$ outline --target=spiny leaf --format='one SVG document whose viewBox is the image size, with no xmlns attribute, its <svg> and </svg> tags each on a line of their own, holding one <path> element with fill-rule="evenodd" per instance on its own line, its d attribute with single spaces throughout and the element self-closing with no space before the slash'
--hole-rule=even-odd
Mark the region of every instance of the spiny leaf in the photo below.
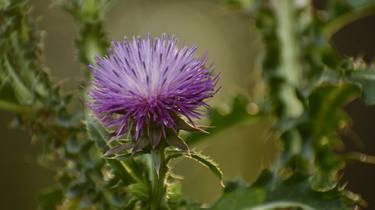
<svg viewBox="0 0 375 210">
<path fill-rule="evenodd" d="M 193 153 L 189 156 L 193 159 L 197 161 L 203 165 L 204 166 L 208 167 L 220 180 L 223 187 L 225 186 L 223 180 L 223 173 L 219 167 L 219 166 L 217 163 L 207 156 L 205 156 L 199 153 Z M 187 157 L 189 157 L 188 155 Z"/>
<path fill-rule="evenodd" d="M 143 137 L 139 138 L 138 141 L 137 139 L 133 148 L 133 153 L 136 153 L 141 151 L 145 148 L 150 144 L 150 142 L 147 138 Z"/>
<path fill-rule="evenodd" d="M 317 136 L 325 135 L 327 132 L 332 131 L 332 128 L 338 128 L 340 121 L 346 119 L 346 114 L 340 109 L 345 105 L 356 97 L 358 96 L 360 90 L 357 85 L 352 84 L 343 82 L 339 84 L 329 84 L 329 83 L 321 85 L 313 91 L 309 98 L 310 115 L 312 127 L 314 130 Z"/>
<path fill-rule="evenodd" d="M 223 187 L 225 186 L 223 180 L 223 173 L 220 168 L 218 164 L 210 158 L 199 153 L 192 151 L 187 152 L 174 150 L 172 151 L 167 151 L 167 162 L 168 162 L 172 159 L 174 159 L 183 156 L 190 159 L 197 161 L 197 162 L 211 170 L 212 173 L 219 178 L 221 183 L 220 183 Z"/>
<path fill-rule="evenodd" d="M 318 192 L 311 189 L 308 181 L 308 177 L 300 176 L 296 175 L 286 180 L 283 180 L 275 175 L 273 175 L 267 171 L 265 171 L 252 186 L 237 185 L 237 187 L 224 193 L 222 197 L 216 202 L 210 210 L 260 210 L 286 208 L 299 208 L 305 210 L 350 210 L 352 206 L 346 203 L 342 191 L 336 188 L 328 192 Z"/>
<path fill-rule="evenodd" d="M 173 135 L 171 136 L 166 139 L 168 144 L 177 148 L 181 150 L 186 152 L 189 151 L 189 147 L 188 146 L 185 142 L 184 140 L 183 140 L 179 137 L 175 135 Z"/>
<path fill-rule="evenodd" d="M 183 130 L 191 132 L 197 132 L 204 133 L 208 134 L 208 132 L 203 129 L 205 128 L 202 128 L 206 126 L 199 126 L 193 125 L 188 122 L 185 120 L 181 118 L 177 117 L 176 121 L 176 125 L 177 129 Z"/>
<path fill-rule="evenodd" d="M 114 147 L 111 148 L 103 154 L 105 155 L 103 156 L 107 157 L 112 156 L 112 155 L 120 153 L 129 149 L 133 146 L 133 144 L 129 142 L 125 143 L 123 143 Z"/>
</svg>

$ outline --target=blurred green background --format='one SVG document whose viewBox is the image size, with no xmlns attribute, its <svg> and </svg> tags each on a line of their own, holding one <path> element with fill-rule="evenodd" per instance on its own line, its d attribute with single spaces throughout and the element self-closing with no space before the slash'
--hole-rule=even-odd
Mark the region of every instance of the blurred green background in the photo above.
<svg viewBox="0 0 375 210">
<path fill-rule="evenodd" d="M 126 36 L 145 35 L 149 32 L 155 36 L 165 33 L 175 34 L 182 43 L 199 45 L 200 53 L 208 52 L 210 61 L 215 63 L 216 71 L 221 73 L 220 85 L 222 88 L 218 96 L 211 100 L 211 105 L 219 107 L 224 112 L 228 111 L 228 104 L 233 96 L 240 93 L 254 100 L 260 100 L 264 89 L 260 80 L 260 66 L 262 51 L 261 39 L 255 30 L 254 23 L 241 13 L 229 10 L 218 0 L 119 0 L 106 17 L 105 26 L 111 40 L 119 40 Z M 0 111 L 1 146 L 0 151 L 0 209 L 25 210 L 36 209 L 38 192 L 53 182 L 52 173 L 37 164 L 37 155 L 42 152 L 41 145 L 30 143 L 30 131 L 9 129 L 9 123 L 13 116 Z M 196 147 L 217 161 L 223 170 L 226 179 L 242 177 L 248 181 L 252 181 L 263 167 L 270 166 L 277 153 L 277 146 L 270 132 L 270 123 L 266 120 L 258 120 L 253 122 L 246 122 L 212 137 Z M 62 84 L 66 92 L 78 91 L 84 67 L 79 64 L 74 46 L 74 40 L 78 31 L 71 17 L 59 8 L 50 5 L 50 1 L 40 0 L 31 0 L 33 18 L 39 18 L 40 28 L 46 32 L 45 41 L 45 58 L 54 82 Z M 182 161 L 176 164 L 175 173 L 184 175 L 183 190 L 188 196 L 199 201 L 212 202 L 221 191 L 219 182 L 209 171 L 193 162 Z M 367 56 L 374 49 L 375 23 L 374 19 L 363 21 L 354 28 L 344 29 L 333 38 L 334 46 L 344 54 L 361 54 Z M 375 121 L 375 111 L 365 107 L 357 101 L 347 107 L 354 120 L 355 125 L 354 130 L 364 141 L 367 146 L 362 149 L 369 153 L 374 153 L 375 142 L 371 133 L 371 127 Z M 363 193 L 365 198 L 369 200 L 374 197 L 375 181 L 367 181 L 367 187 L 361 180 L 375 175 L 374 167 L 350 165 L 346 172 L 350 187 L 355 191 Z M 348 146 L 352 146 L 348 137 Z"/>
</svg>

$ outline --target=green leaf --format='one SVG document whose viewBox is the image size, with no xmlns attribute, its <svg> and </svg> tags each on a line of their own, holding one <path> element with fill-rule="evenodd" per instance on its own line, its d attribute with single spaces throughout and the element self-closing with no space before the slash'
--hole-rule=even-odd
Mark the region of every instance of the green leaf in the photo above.
<svg viewBox="0 0 375 210">
<path fill-rule="evenodd" d="M 127 165 L 123 165 L 120 161 L 112 159 L 107 159 L 108 164 L 110 165 L 112 170 L 115 175 L 116 176 L 121 179 L 124 185 L 126 185 L 130 184 L 133 179 L 132 174 L 128 173 L 128 172 L 125 167 L 129 167 Z"/>
<path fill-rule="evenodd" d="M 174 151 L 168 151 L 167 154 L 167 162 L 169 162 L 169 160 L 183 156 L 190 159 L 194 160 L 210 170 L 213 174 L 219 178 L 221 182 L 221 184 L 224 188 L 223 173 L 216 162 L 209 157 L 193 151 L 186 152 L 182 151 L 172 150 Z"/>
<path fill-rule="evenodd" d="M 342 111 L 341 107 L 342 107 L 355 98 L 359 96 L 360 90 L 357 85 L 345 82 L 337 84 L 330 84 L 326 83 L 321 85 L 313 91 L 309 98 L 309 113 L 311 120 L 311 126 L 314 131 L 318 137 L 324 135 L 328 134 L 334 131 L 334 129 L 339 127 L 340 122 L 347 120 L 346 114 Z"/>
<path fill-rule="evenodd" d="M 40 209 L 43 210 L 56 210 L 58 205 L 62 203 L 64 196 L 63 192 L 59 189 L 49 189 L 51 190 L 46 191 L 41 194 L 39 198 L 40 204 Z"/>
<path fill-rule="evenodd" d="M 8 76 L 7 78 L 3 79 L 1 74 L 0 75 L 0 99 L 4 101 L 7 101 L 13 103 L 17 103 L 17 101 L 16 97 L 12 88 L 11 81 Z M 0 72 L 1 73 L 1 70 Z"/>
<path fill-rule="evenodd" d="M 223 195 L 222 196 L 213 206 L 210 210 L 239 210 L 244 209 L 248 207 L 253 206 L 260 203 L 265 200 L 266 193 L 265 190 L 256 188 L 252 189 L 244 188 L 246 187 L 241 187 Z"/>
<path fill-rule="evenodd" d="M 104 156 L 107 157 L 112 156 L 112 155 L 120 153 L 129 149 L 132 148 L 133 144 L 129 142 L 125 142 L 127 143 L 122 143 L 119 145 L 113 147 L 108 150 L 104 153 Z"/>
<path fill-rule="evenodd" d="M 160 173 L 161 161 L 161 153 L 165 151 L 155 150 L 151 150 L 151 158 L 152 162 L 151 166 L 152 168 L 156 173 L 159 178 Z"/>
<path fill-rule="evenodd" d="M 283 209 L 293 209 L 312 210 L 316 210 L 302 203 L 294 202 L 289 202 L 281 201 L 279 202 L 272 202 L 268 204 L 250 208 L 242 209 L 245 210 L 266 210 Z"/>
<path fill-rule="evenodd" d="M 267 171 L 266 170 L 252 186 L 238 185 L 234 188 L 226 191 L 218 201 L 214 203 L 214 204 L 210 210 L 258 210 L 299 208 L 305 210 L 350 210 L 352 207 L 344 202 L 344 197 L 343 192 L 336 188 L 328 192 L 318 192 L 313 190 L 310 186 L 308 181 L 308 177 L 300 176 L 296 175 L 286 180 L 283 180 L 276 176 L 276 177 Z"/>
<path fill-rule="evenodd" d="M 12 81 L 11 84 L 14 90 L 15 94 L 17 98 L 20 103 L 30 103 L 32 99 L 33 96 L 28 87 L 25 86 L 25 85 L 17 74 L 13 68 L 10 64 L 8 58 L 5 56 L 3 56 L 2 60 L 3 64 L 3 68 L 5 68 L 6 69 L 11 80 Z"/>
<path fill-rule="evenodd" d="M 143 149 L 150 145 L 150 143 L 149 139 L 146 138 L 146 137 L 142 137 L 138 139 L 135 144 L 133 148 L 133 153 L 141 152 Z"/>
<path fill-rule="evenodd" d="M 197 161 L 204 166 L 208 168 L 220 179 L 221 183 L 221 184 L 224 188 L 223 176 L 223 173 L 219 167 L 219 165 L 213 160 L 207 156 L 201 155 L 203 154 L 195 153 L 191 153 L 190 157 L 188 154 L 186 157 L 191 158 Z"/>
<path fill-rule="evenodd" d="M 141 200 L 146 201 L 149 199 L 149 190 L 148 186 L 143 183 L 134 183 L 136 184 L 132 184 L 127 187 L 128 192 L 135 196 L 136 197 Z"/>
<path fill-rule="evenodd" d="M 167 190 L 168 202 L 172 204 L 179 204 L 181 202 L 182 198 L 182 187 L 180 182 L 174 182 L 172 183 L 168 183 L 167 188 Z"/>
<path fill-rule="evenodd" d="M 189 149 L 188 145 L 186 144 L 184 140 L 183 140 L 179 137 L 175 135 L 173 135 L 171 136 L 166 139 L 168 144 L 171 146 L 173 146 L 183 151 L 188 151 Z"/>
<path fill-rule="evenodd" d="M 139 153 L 134 153 L 136 154 L 132 153 L 123 153 L 125 154 L 120 154 L 113 157 L 110 159 L 114 159 L 120 161 L 125 161 L 133 158 L 137 156 Z"/>
<path fill-rule="evenodd" d="M 106 130 L 97 119 L 87 114 L 86 119 L 86 127 L 89 138 L 94 141 L 101 150 L 104 151 L 108 150 L 107 141 L 109 138 L 108 132 Z"/>
<path fill-rule="evenodd" d="M 78 140 L 74 138 L 70 138 L 72 139 L 68 139 L 65 145 L 65 149 L 67 153 L 74 154 L 79 154 L 82 146 Z"/>
<path fill-rule="evenodd" d="M 358 84 L 362 87 L 362 97 L 365 103 L 369 105 L 375 105 L 375 70 L 359 70 L 355 71 L 352 71 L 349 76 L 350 80 L 357 83 Z"/>
</svg>

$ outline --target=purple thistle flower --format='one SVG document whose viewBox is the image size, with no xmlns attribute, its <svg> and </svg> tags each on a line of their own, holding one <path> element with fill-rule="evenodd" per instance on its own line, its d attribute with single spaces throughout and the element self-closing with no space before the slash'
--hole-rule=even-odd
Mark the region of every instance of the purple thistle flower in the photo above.
<svg viewBox="0 0 375 210">
<path fill-rule="evenodd" d="M 90 65 L 93 75 L 92 85 L 89 93 L 91 100 L 89 106 L 97 117 L 109 128 L 115 130 L 114 135 L 118 137 L 130 131 L 136 140 L 151 128 L 157 128 L 165 137 L 167 128 L 177 131 L 180 117 L 184 116 L 191 123 L 202 115 L 199 107 L 206 107 L 205 99 L 214 96 L 218 76 L 213 77 L 211 72 L 212 66 L 207 66 L 207 60 L 205 56 L 198 58 L 193 57 L 197 48 L 184 46 L 181 50 L 177 46 L 177 41 L 175 37 L 170 38 L 163 34 L 161 38 L 133 38 L 130 42 L 127 38 L 122 42 L 113 42 L 108 54 L 106 57 L 96 59 L 96 66 Z"/>
</svg>

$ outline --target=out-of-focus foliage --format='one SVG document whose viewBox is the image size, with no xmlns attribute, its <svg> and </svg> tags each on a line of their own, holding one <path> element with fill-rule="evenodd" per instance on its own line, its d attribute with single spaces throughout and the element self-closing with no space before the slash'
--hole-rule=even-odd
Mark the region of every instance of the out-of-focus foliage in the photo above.
<svg viewBox="0 0 375 210">
<path fill-rule="evenodd" d="M 215 210 L 316 209 L 348 210 L 364 203 L 359 196 L 340 185 L 341 170 L 345 167 L 346 156 L 339 134 L 340 130 L 350 126 L 350 119 L 342 109 L 344 105 L 360 96 L 369 105 L 375 104 L 375 66 L 365 64 L 357 59 L 339 57 L 329 43 L 329 39 L 337 30 L 363 16 L 374 13 L 375 1 L 331 0 L 325 10 L 318 10 L 308 1 L 287 0 L 273 1 L 251 0 L 229 0 L 227 5 L 241 10 L 254 19 L 263 39 L 265 54 L 263 58 L 263 77 L 268 88 L 268 93 L 264 100 L 257 105 L 260 109 L 256 117 L 271 116 L 275 119 L 274 130 L 279 133 L 283 149 L 274 167 L 265 171 L 252 186 L 239 182 L 228 182 L 221 198 L 209 208 Z M 199 210 L 202 206 L 183 197 L 177 177 L 169 171 L 168 161 L 178 157 L 186 157 L 194 160 L 210 169 L 218 177 L 223 180 L 223 175 L 217 164 L 206 156 L 187 150 L 167 150 L 160 156 L 166 158 L 166 163 L 156 158 L 156 154 L 132 153 L 129 148 L 117 142 L 109 142 L 111 136 L 83 105 L 76 111 L 70 106 L 75 96 L 62 94 L 57 86 L 52 85 L 43 62 L 42 33 L 28 14 L 30 9 L 27 0 L 1 0 L 0 6 L 0 109 L 15 113 L 15 125 L 32 129 L 33 138 L 44 145 L 44 152 L 41 157 L 41 163 L 55 171 L 57 183 L 40 196 L 40 209 L 50 210 L 55 209 L 149 209 L 153 200 L 155 179 L 159 176 L 154 168 L 166 170 L 165 209 Z M 81 62 L 85 65 L 93 62 L 95 56 L 104 54 L 108 43 L 103 28 L 104 14 L 115 1 L 95 0 L 65 0 L 56 2 L 74 18 L 80 29 L 76 42 Z M 233 99 L 229 113 L 223 114 L 216 108 L 210 110 L 207 130 L 209 134 L 189 134 L 185 137 L 190 145 L 241 122 L 255 118 L 248 112 L 249 100 L 242 96 L 238 96 Z M 174 143 L 182 148 L 188 148 L 179 138 Z M 84 88 L 79 94 L 86 95 Z M 91 75 L 86 70 L 87 80 Z M 102 157 L 105 151 L 109 158 Z M 88 81 L 82 81 L 85 87 Z"/>
<path fill-rule="evenodd" d="M 0 76 L 2 92 L 2 108 L 17 113 L 16 121 L 21 127 L 31 126 L 33 133 L 33 139 L 44 144 L 44 152 L 41 157 L 41 163 L 56 171 L 56 178 L 58 182 L 55 186 L 43 193 L 40 198 L 41 209 L 53 209 L 62 204 L 72 209 L 87 208 L 94 205 L 101 209 L 120 209 L 129 199 L 121 185 L 116 185 L 117 179 L 108 175 L 118 173 L 113 169 L 108 168 L 93 140 L 100 140 L 93 134 L 87 134 L 83 120 L 84 115 L 80 110 L 71 112 L 69 107 L 72 97 L 71 95 L 62 95 L 57 87 L 52 86 L 43 63 L 41 33 L 29 16 L 29 7 L 25 1 L 10 1 L 2 5 L 1 12 L 1 61 L 2 67 Z M 70 202 L 65 202 L 68 198 Z"/>
<path fill-rule="evenodd" d="M 337 187 L 326 192 L 317 192 L 312 189 L 309 184 L 308 177 L 297 175 L 292 176 L 285 180 L 280 179 L 269 171 L 264 171 L 259 178 L 251 187 L 247 186 L 242 183 L 230 183 L 223 195 L 215 204 L 212 208 L 214 210 L 220 210 L 224 209 L 229 210 L 255 210 L 278 209 L 292 209 L 315 210 L 321 209 L 338 210 L 350 210 L 351 208 L 347 207 L 345 201 L 349 199 L 341 194 L 341 189 Z"/>
<path fill-rule="evenodd" d="M 263 64 L 263 74 L 269 89 L 269 98 L 262 107 L 263 112 L 274 115 L 279 119 L 275 124 L 275 129 L 280 132 L 283 149 L 272 172 L 272 178 L 265 184 L 262 177 L 250 187 L 244 188 L 239 187 L 232 191 L 223 195 L 214 206 L 214 209 L 229 209 L 235 197 L 245 199 L 248 195 L 248 201 L 238 200 L 239 206 L 232 209 L 334 209 L 352 209 L 355 205 L 365 204 L 358 196 L 348 191 L 344 186 L 340 186 L 341 171 L 345 165 L 343 145 L 338 132 L 350 125 L 350 119 L 342 110 L 343 106 L 354 99 L 361 96 L 368 105 L 373 104 L 372 89 L 374 84 L 373 75 L 375 69 L 366 65 L 358 70 L 355 59 L 339 57 L 329 43 L 330 36 L 340 28 L 362 16 L 374 13 L 374 1 L 329 1 L 325 10 L 319 10 L 313 7 L 312 2 L 287 0 L 283 1 L 255 1 L 230 1 L 230 5 L 241 9 L 254 18 L 263 38 L 266 51 Z"/>
<path fill-rule="evenodd" d="M 105 1 L 101 0 L 71 1 L 73 0 L 57 0 L 56 2 L 70 14 L 79 24 L 80 31 L 79 33 L 79 37 L 76 41 L 76 45 L 79 50 L 80 59 L 84 64 L 88 64 L 93 63 L 96 56 L 104 54 L 108 45 L 108 41 L 105 37 L 105 33 L 103 29 L 103 19 L 105 14 L 110 7 L 114 2 L 114 0 Z"/>
</svg>

